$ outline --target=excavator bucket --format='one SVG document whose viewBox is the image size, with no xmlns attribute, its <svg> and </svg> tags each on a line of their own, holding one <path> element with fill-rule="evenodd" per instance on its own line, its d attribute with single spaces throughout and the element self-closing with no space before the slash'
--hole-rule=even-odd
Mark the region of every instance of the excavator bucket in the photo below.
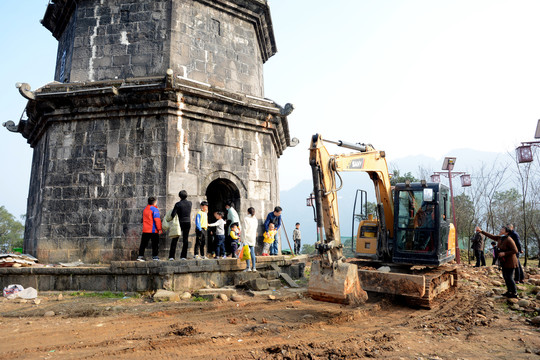
<svg viewBox="0 0 540 360">
<path fill-rule="evenodd" d="M 361 288 L 358 273 L 358 269 L 356 265 L 339 261 L 334 263 L 332 267 L 323 267 L 318 259 L 312 262 L 308 290 L 309 295 L 314 299 L 323 301 L 353 305 L 358 305 L 364 303 L 368 297 L 366 292 Z"/>
</svg>

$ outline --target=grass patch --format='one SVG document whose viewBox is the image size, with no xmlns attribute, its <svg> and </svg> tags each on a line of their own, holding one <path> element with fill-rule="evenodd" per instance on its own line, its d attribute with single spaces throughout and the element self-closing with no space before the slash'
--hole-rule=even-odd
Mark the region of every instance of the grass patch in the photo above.
<svg viewBox="0 0 540 360">
<path fill-rule="evenodd" d="M 121 292 L 112 292 L 108 291 L 102 292 L 92 292 L 76 291 L 78 292 L 73 292 L 69 294 L 70 296 L 79 297 L 100 298 L 113 298 L 117 299 L 126 297 L 127 295 Z M 133 296 L 129 296 L 127 297 L 131 297 Z"/>
<path fill-rule="evenodd" d="M 196 296 L 192 298 L 192 301 L 197 302 L 205 302 L 209 300 L 207 299 L 202 297 Z"/>
<path fill-rule="evenodd" d="M 309 280 L 310 274 L 311 267 L 307 267 L 307 265 L 304 270 L 304 276 L 307 280 L 308 278 Z"/>
</svg>

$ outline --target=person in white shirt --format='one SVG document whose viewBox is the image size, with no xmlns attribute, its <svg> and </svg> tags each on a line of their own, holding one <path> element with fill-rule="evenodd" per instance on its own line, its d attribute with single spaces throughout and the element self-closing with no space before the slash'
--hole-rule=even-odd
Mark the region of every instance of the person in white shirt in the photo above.
<svg viewBox="0 0 540 360">
<path fill-rule="evenodd" d="M 255 249 L 257 234 L 258 224 L 259 226 L 258 220 L 255 215 L 255 209 L 251 206 L 248 210 L 248 216 L 244 218 L 244 230 L 243 243 L 249 246 L 250 253 L 251 259 L 249 260 L 246 260 L 247 267 L 245 271 L 256 271 L 256 262 Z M 250 266 L 250 260 L 252 261 Z"/>
<path fill-rule="evenodd" d="M 222 258 L 226 258 L 225 247 L 225 232 L 224 227 L 226 223 L 223 219 L 224 214 L 220 211 L 214 213 L 214 217 L 218 220 L 217 221 L 207 225 L 210 226 L 216 226 L 216 238 L 217 242 L 216 251 L 216 259 L 222 256 Z"/>
<path fill-rule="evenodd" d="M 301 238 L 300 223 L 297 222 L 295 225 L 295 229 L 293 231 L 294 251 L 296 256 L 297 255 L 300 254 L 301 248 Z"/>
</svg>

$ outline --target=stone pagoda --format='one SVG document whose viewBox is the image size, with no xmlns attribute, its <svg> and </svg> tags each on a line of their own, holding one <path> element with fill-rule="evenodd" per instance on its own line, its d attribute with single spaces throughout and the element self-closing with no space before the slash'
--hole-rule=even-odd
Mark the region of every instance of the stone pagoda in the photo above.
<svg viewBox="0 0 540 360">
<path fill-rule="evenodd" d="M 278 158 L 291 143 L 287 118 L 293 107 L 287 104 L 284 108 L 264 97 L 263 63 L 277 52 L 267 0 L 53 0 L 48 5 L 42 23 L 59 42 L 54 82 L 33 91 L 28 84 L 20 84 L 19 91 L 27 99 L 26 116 L 17 124 L 10 122 L 5 124 L 10 131 L 20 132 L 34 150 L 25 231 L 25 251 L 45 263 L 80 260 L 86 263 L 104 263 L 135 258 L 141 235 L 141 215 L 149 196 L 157 196 L 162 215 L 178 201 L 178 191 L 186 189 L 193 204 L 193 216 L 198 209 L 199 202 L 206 199 L 210 204 L 210 212 L 224 209 L 224 201 L 233 200 L 239 213 L 243 216 L 252 205 L 260 218 L 279 204 Z M 169 242 L 163 234 L 160 243 L 160 256 L 166 256 Z"/>
</svg>

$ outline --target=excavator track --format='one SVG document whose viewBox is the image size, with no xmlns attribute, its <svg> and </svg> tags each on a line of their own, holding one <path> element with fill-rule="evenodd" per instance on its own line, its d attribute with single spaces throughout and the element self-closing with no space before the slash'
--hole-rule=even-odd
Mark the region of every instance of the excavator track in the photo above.
<svg viewBox="0 0 540 360">
<path fill-rule="evenodd" d="M 436 269 L 424 273 L 426 288 L 425 294 L 420 298 L 406 297 L 406 301 L 409 306 L 431 309 L 437 307 L 443 300 L 454 296 L 457 288 L 458 278 L 457 266 L 443 266 Z"/>
<path fill-rule="evenodd" d="M 393 295 L 402 300 L 408 305 L 414 307 L 418 307 L 430 309 L 437 306 L 439 301 L 454 295 L 457 285 L 458 275 L 457 266 L 453 265 L 445 265 L 435 268 L 431 268 L 419 266 L 398 266 L 395 264 L 377 264 L 376 269 L 386 265 L 391 271 L 379 271 L 374 268 L 372 264 L 357 260 L 349 259 L 349 262 L 355 263 L 360 267 L 358 271 L 362 289 L 369 292 Z"/>
</svg>

